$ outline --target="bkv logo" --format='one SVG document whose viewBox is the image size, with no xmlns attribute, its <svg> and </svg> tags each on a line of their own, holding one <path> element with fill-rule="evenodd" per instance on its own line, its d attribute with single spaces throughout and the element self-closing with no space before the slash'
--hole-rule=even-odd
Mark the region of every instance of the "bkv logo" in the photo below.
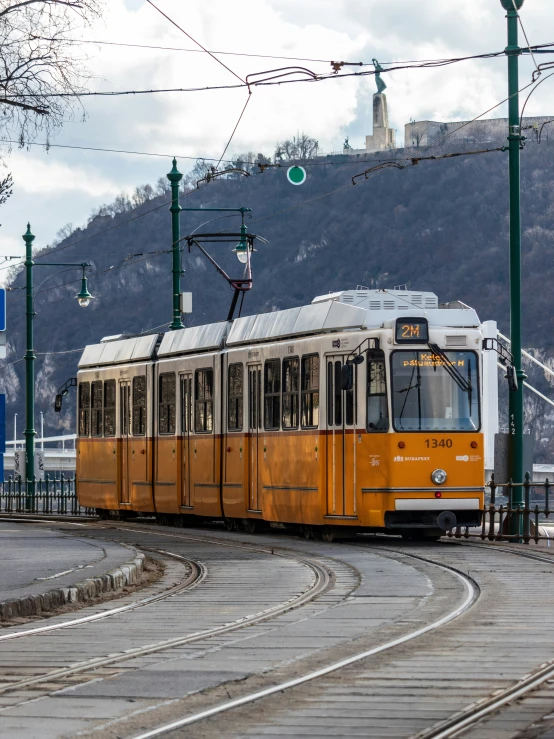
<svg viewBox="0 0 554 739">
<path fill-rule="evenodd" d="M 332 347 L 340 349 L 341 345 L 341 340 L 339 339 L 332 341 Z"/>
</svg>

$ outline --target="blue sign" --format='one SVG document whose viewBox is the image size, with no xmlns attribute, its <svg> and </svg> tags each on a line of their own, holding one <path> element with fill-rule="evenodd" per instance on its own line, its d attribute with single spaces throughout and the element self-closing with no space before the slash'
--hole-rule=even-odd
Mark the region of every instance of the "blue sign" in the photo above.
<svg viewBox="0 0 554 739">
<path fill-rule="evenodd" d="M 4 456 L 6 449 L 6 394 L 0 394 L 0 481 L 4 481 Z M 4 293 L 4 302 L 5 300 L 5 290 Z"/>
<path fill-rule="evenodd" d="M 0 394 L 0 454 L 5 454 L 6 448 L 6 394 Z"/>
<path fill-rule="evenodd" d="M 0 331 L 6 331 L 6 289 L 0 289 Z"/>
</svg>

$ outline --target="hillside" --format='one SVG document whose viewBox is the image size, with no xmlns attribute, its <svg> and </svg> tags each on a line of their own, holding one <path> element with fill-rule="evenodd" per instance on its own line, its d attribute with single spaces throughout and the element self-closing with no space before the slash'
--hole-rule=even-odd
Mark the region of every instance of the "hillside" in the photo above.
<svg viewBox="0 0 554 739">
<path fill-rule="evenodd" d="M 252 207 L 249 230 L 269 240 L 269 245 L 259 245 L 253 261 L 254 288 L 246 297 L 242 315 L 286 308 L 310 302 L 316 294 L 358 286 L 391 287 L 405 283 L 412 289 L 436 291 L 441 302 L 458 299 L 475 307 L 482 319 L 496 319 L 502 332 L 509 333 L 508 259 L 508 156 L 505 152 L 422 162 L 416 166 L 383 171 L 353 187 L 348 187 L 352 177 L 371 163 L 318 163 L 310 167 L 307 183 L 297 188 L 287 183 L 284 169 L 270 169 L 246 178 L 215 181 L 181 199 L 183 207 Z M 96 299 L 87 310 L 80 309 L 74 299 L 80 285 L 77 272 L 62 272 L 37 290 L 35 330 L 37 353 L 65 352 L 99 340 L 102 336 L 125 332 L 140 332 L 171 321 L 171 254 L 146 254 L 171 247 L 171 224 L 166 193 L 115 214 L 97 215 L 85 229 L 77 229 L 47 256 L 52 261 L 92 261 L 94 273 L 89 286 Z M 549 282 L 554 273 L 554 146 L 529 143 L 523 152 L 523 265 L 524 345 L 548 351 L 554 348 L 554 322 Z M 220 320 L 226 316 L 232 292 L 198 251 L 183 255 L 183 290 L 193 290 L 194 311 L 188 325 Z M 39 355 L 37 364 L 37 426 L 40 410 L 44 410 L 48 433 L 60 433 L 61 424 L 72 433 L 74 395 L 61 417 L 51 411 L 55 389 L 76 372 L 78 353 Z M 25 351 L 23 274 L 18 274 L 8 295 L 9 363 L 21 358 Z M 0 372 L 8 397 L 8 439 L 12 433 L 13 412 L 18 412 L 20 433 L 24 409 L 23 384 L 24 362 Z M 212 252 L 233 277 L 241 274 L 230 245 L 213 247 Z M 191 232 L 215 214 L 182 213 L 182 236 Z M 205 226 L 203 230 L 238 229 L 238 219 L 228 217 Z M 35 270 L 36 286 L 56 269 Z M 31 224 L 39 246 L 40 222 Z M 160 172 L 170 169 L 169 161 Z"/>
</svg>

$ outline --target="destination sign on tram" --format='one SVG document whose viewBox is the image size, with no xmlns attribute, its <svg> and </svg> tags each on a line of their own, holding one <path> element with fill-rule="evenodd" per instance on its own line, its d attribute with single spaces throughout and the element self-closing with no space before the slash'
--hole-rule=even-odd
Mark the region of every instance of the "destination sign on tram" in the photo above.
<svg viewBox="0 0 554 739">
<path fill-rule="evenodd" d="M 427 343 L 429 339 L 428 323 L 426 318 L 419 318 L 400 318 L 396 320 L 395 342 L 399 344 L 406 343 Z"/>
</svg>

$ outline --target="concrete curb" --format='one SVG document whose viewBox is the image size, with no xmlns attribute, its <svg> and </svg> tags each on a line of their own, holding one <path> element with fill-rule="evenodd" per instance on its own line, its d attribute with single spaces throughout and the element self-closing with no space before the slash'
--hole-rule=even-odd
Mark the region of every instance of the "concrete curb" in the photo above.
<svg viewBox="0 0 554 739">
<path fill-rule="evenodd" d="M 44 593 L 7 601 L 0 603 L 0 622 L 10 621 L 16 618 L 38 616 L 67 604 L 84 603 L 104 593 L 120 591 L 124 586 L 135 584 L 143 571 L 145 555 L 137 551 L 134 557 L 102 576 L 86 579 L 68 587 L 53 589 Z"/>
</svg>

